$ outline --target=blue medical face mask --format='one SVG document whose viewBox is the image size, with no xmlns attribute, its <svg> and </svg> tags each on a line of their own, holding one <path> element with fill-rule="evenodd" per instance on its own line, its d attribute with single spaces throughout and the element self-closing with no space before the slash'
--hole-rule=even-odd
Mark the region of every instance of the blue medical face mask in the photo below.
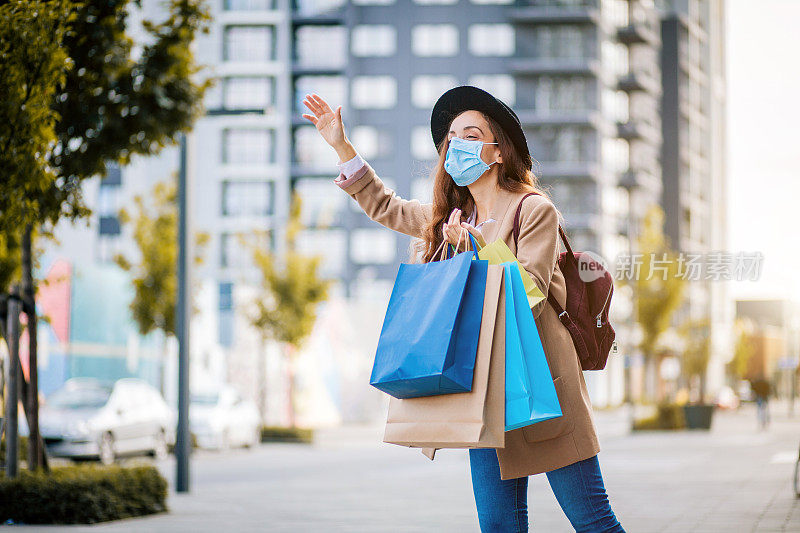
<svg viewBox="0 0 800 533">
<path fill-rule="evenodd" d="M 470 184 L 477 180 L 484 172 L 490 168 L 491 164 L 487 164 L 481 159 L 480 155 L 484 144 L 498 144 L 497 142 L 491 143 L 487 143 L 477 140 L 467 140 L 454 136 L 450 141 L 446 156 L 444 167 L 446 171 L 453 179 L 458 186 L 465 186 Z M 498 162 L 493 160 L 492 164 Z"/>
</svg>

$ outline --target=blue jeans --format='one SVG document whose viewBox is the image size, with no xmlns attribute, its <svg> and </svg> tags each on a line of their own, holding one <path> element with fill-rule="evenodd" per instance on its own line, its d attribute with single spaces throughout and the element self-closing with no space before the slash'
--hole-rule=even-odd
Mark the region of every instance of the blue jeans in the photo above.
<svg viewBox="0 0 800 533">
<path fill-rule="evenodd" d="M 469 453 L 472 481 L 481 532 L 528 532 L 527 494 L 528 477 L 505 480 L 500 480 L 500 470 L 495 449 L 469 449 Z M 596 454 L 590 458 L 547 472 L 548 481 L 559 504 L 575 530 L 580 533 L 598 532 L 625 533 L 611 508 L 604 486 Z"/>
</svg>

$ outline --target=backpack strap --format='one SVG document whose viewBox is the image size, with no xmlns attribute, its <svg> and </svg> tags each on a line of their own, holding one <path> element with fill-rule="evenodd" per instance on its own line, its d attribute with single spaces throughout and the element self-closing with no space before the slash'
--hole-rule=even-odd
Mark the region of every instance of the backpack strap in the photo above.
<svg viewBox="0 0 800 533">
<path fill-rule="evenodd" d="M 515 213 L 513 228 L 513 232 L 515 247 L 516 248 L 518 244 L 518 238 L 520 229 L 519 226 L 519 220 L 521 212 L 522 203 L 526 197 L 533 195 L 541 195 L 537 192 L 529 192 L 523 196 L 519 203 Z M 558 226 L 558 230 L 562 240 L 569 254 L 574 261 L 575 259 L 574 254 L 567 238 L 566 234 L 560 224 Z"/>
<path fill-rule="evenodd" d="M 550 291 L 548 291 L 547 298 L 548 301 L 557 313 L 560 320 L 568 329 L 578 331 L 577 325 L 575 325 L 568 313 L 564 310 Z M 526 197 L 533 195 L 538 195 L 538 192 L 531 192 L 524 195 L 517 207 L 514 219 L 513 230 L 515 249 L 518 247 L 519 227 L 519 220 L 521 212 L 522 203 Z M 576 260 L 565 233 L 559 223 L 558 229 L 560 236 L 566 247 L 569 255 L 574 263 Z"/>
</svg>

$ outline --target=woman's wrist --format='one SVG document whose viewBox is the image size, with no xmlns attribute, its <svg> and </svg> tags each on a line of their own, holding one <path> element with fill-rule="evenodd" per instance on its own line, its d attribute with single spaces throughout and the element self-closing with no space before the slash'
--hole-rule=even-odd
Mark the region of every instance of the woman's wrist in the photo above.
<svg viewBox="0 0 800 533">
<path fill-rule="evenodd" d="M 353 158 L 357 153 L 356 151 L 350 142 L 346 140 L 342 143 L 334 147 L 339 157 L 339 161 L 343 163 Z"/>
</svg>

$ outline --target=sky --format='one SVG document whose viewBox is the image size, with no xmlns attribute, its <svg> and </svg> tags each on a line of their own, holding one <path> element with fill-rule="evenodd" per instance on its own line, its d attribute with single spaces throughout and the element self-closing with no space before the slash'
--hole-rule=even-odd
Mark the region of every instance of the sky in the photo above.
<svg viewBox="0 0 800 533">
<path fill-rule="evenodd" d="M 800 51 L 800 0 L 729 0 L 727 4 L 727 106 L 728 251 L 762 251 L 763 257 L 760 280 L 733 282 L 730 295 L 735 298 L 790 298 L 800 303 L 800 162 L 800 63 L 797 56 Z"/>
</svg>

